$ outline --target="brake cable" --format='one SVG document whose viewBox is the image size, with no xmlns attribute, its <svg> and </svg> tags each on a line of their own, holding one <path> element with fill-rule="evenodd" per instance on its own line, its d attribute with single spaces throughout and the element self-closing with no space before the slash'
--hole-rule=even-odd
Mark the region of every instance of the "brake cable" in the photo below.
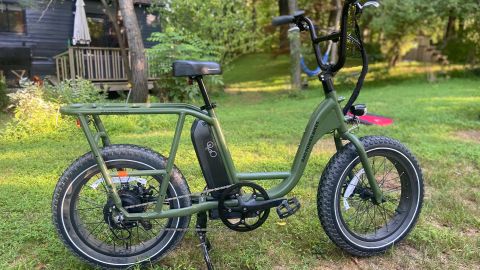
<svg viewBox="0 0 480 270">
<path fill-rule="evenodd" d="M 358 44 L 356 44 L 360 51 L 362 56 L 362 70 L 356 85 L 352 94 L 348 101 L 343 109 L 343 112 L 345 116 L 357 99 L 363 86 L 364 81 L 368 72 L 368 58 L 364 45 L 361 34 L 361 31 L 358 22 L 357 16 L 354 16 L 355 28 L 355 34 L 357 37 L 356 42 L 357 40 Z"/>
</svg>

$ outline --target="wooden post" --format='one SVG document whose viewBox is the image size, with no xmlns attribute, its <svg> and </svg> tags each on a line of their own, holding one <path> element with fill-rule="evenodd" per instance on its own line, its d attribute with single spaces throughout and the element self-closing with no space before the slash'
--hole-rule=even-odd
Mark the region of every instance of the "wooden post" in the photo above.
<svg viewBox="0 0 480 270">
<path fill-rule="evenodd" d="M 56 63 L 57 79 L 58 83 L 59 82 L 61 81 L 60 66 L 60 58 L 57 58 L 55 59 Z"/>
<path fill-rule="evenodd" d="M 301 90 L 301 79 L 300 58 L 301 52 L 300 33 L 298 30 L 294 30 L 297 25 L 291 25 L 291 29 L 289 31 L 290 48 L 291 66 L 291 90 Z M 293 15 L 297 10 L 297 0 L 289 0 L 289 12 Z"/>
<path fill-rule="evenodd" d="M 72 47 L 69 47 L 68 50 L 69 63 L 70 73 L 70 79 L 75 79 L 75 61 L 74 52 Z"/>
</svg>

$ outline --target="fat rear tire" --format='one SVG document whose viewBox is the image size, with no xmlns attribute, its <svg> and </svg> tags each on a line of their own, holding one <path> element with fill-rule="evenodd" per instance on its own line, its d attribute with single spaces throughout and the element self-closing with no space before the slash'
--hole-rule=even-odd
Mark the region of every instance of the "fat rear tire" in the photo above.
<svg viewBox="0 0 480 270">
<path fill-rule="evenodd" d="M 168 219 L 165 228 L 181 229 L 177 231 L 165 231 L 158 235 L 158 240 L 154 240 L 152 246 L 143 252 L 128 257 L 121 254 L 114 256 L 96 250 L 80 236 L 79 232 L 71 213 L 71 205 L 74 200 L 75 190 L 81 189 L 83 184 L 88 181 L 87 177 L 100 173 L 99 168 L 92 153 L 88 153 L 78 159 L 64 172 L 56 186 L 53 196 L 52 207 L 53 223 L 61 240 L 77 257 L 95 267 L 108 268 L 129 268 L 135 265 L 142 265 L 155 263 L 163 258 L 177 246 L 184 237 L 185 231 L 189 226 L 190 216 Z M 167 158 L 149 149 L 131 145 L 112 145 L 102 149 L 101 153 L 109 169 L 126 166 L 136 170 L 158 170 L 165 169 Z M 178 169 L 174 167 L 167 193 L 168 198 L 191 194 L 185 178 Z M 175 208 L 182 208 L 191 206 L 191 200 L 187 197 L 174 200 L 170 207 Z M 159 181 L 159 176 L 152 177 Z"/>
</svg>

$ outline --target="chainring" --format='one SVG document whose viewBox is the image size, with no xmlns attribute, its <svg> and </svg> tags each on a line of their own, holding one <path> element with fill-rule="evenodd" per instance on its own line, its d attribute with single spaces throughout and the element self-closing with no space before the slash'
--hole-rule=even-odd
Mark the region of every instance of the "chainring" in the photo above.
<svg viewBox="0 0 480 270">
<path fill-rule="evenodd" d="M 248 182 L 243 183 L 239 183 L 231 186 L 223 191 L 218 202 L 218 208 L 219 216 L 222 221 L 229 229 L 240 232 L 246 232 L 254 230 L 260 227 L 268 218 L 270 212 L 269 208 L 262 210 L 255 210 L 249 209 L 248 205 L 250 205 L 258 199 L 265 200 L 269 200 L 267 192 L 260 186 L 254 183 Z M 238 205 L 234 206 L 227 206 L 225 202 L 230 200 L 238 200 Z"/>
</svg>

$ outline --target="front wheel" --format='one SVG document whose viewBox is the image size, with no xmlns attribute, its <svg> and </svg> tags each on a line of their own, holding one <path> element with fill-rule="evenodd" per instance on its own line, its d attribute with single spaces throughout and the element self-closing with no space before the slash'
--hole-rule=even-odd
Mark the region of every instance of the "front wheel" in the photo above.
<svg viewBox="0 0 480 270">
<path fill-rule="evenodd" d="M 414 226 L 417 220 L 422 206 L 423 196 L 423 183 L 421 170 L 414 156 L 399 142 L 390 138 L 370 136 L 360 139 L 365 148 L 376 179 L 383 195 L 382 203 L 377 204 L 363 167 L 354 145 L 349 143 L 331 159 L 321 178 L 317 196 L 318 214 L 323 227 L 330 239 L 342 249 L 355 256 L 371 256 L 385 251 L 403 239 Z"/>
<path fill-rule="evenodd" d="M 125 221 L 121 219 L 110 196 L 104 179 L 92 153 L 88 153 L 77 160 L 64 172 L 55 189 L 52 205 L 53 221 L 61 240 L 77 256 L 90 264 L 104 268 L 128 268 L 137 264 L 149 264 L 158 261 L 175 248 L 182 239 L 189 224 L 190 216 L 153 220 Z M 127 175 L 129 171 L 165 169 L 167 159 L 151 150 L 131 145 L 112 145 L 102 149 L 101 152 L 110 173 L 121 173 Z M 134 213 L 152 212 L 155 207 L 155 203 L 163 175 L 136 177 L 124 176 L 111 178 L 116 186 L 124 207 L 132 206 L 127 211 Z M 178 209 L 191 206 L 188 186 L 181 172 L 175 167 L 172 172 L 166 195 L 171 200 L 166 200 L 163 204 L 163 209 Z"/>
</svg>

